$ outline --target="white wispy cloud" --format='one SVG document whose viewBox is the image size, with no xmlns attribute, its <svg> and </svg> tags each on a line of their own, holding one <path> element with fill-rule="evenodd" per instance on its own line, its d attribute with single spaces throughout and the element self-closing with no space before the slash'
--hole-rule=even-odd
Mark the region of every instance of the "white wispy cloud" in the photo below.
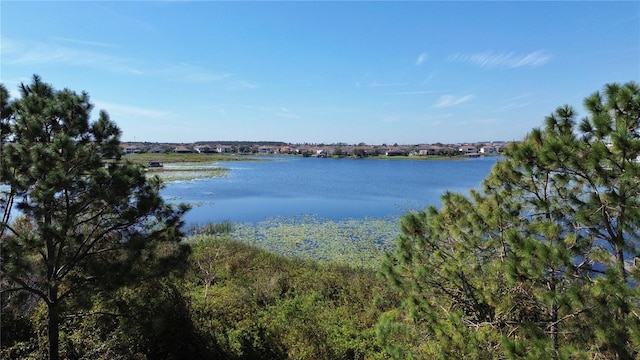
<svg viewBox="0 0 640 360">
<path fill-rule="evenodd" d="M 99 51 L 82 49 L 77 47 L 61 45 L 61 42 L 72 44 L 87 44 L 96 45 L 100 43 L 64 38 L 57 38 L 62 41 L 43 43 L 44 42 L 20 42 L 5 38 L 0 44 L 0 50 L 3 55 L 3 63 L 10 65 L 22 65 L 33 66 L 47 64 L 59 64 L 70 67 L 80 67 L 95 68 L 117 73 L 161 77 L 172 81 L 192 83 L 207 83 L 233 80 L 233 74 L 226 72 L 215 72 L 201 66 L 187 63 L 150 63 L 133 59 L 110 54 L 108 51 L 104 52 Z M 244 88 L 252 88 L 253 85 L 247 82 L 240 82 L 236 81 Z M 102 44 L 105 49 L 110 44 Z"/>
<path fill-rule="evenodd" d="M 501 106 L 496 109 L 498 111 L 504 111 L 521 108 L 531 105 L 531 101 L 526 101 L 533 95 L 529 94 L 523 94 L 505 100 L 505 105 Z"/>
<path fill-rule="evenodd" d="M 530 105 L 530 103 L 522 103 L 512 102 L 514 103 L 509 103 L 499 107 L 495 110 L 500 111 L 505 111 L 522 108 Z"/>
<path fill-rule="evenodd" d="M 479 53 L 467 54 L 460 53 L 452 55 L 448 58 L 449 61 L 456 62 L 468 63 L 487 68 L 498 67 L 514 68 L 523 67 L 537 67 L 546 64 L 551 60 L 552 56 L 540 50 L 525 54 L 516 54 L 513 52 L 499 52 L 487 51 Z"/>
<path fill-rule="evenodd" d="M 438 108 L 445 107 L 449 107 L 461 104 L 469 101 L 473 99 L 475 97 L 472 95 L 467 95 L 459 97 L 452 96 L 447 94 L 440 97 L 434 106 L 434 107 Z"/>
<path fill-rule="evenodd" d="M 56 43 L 28 42 L 19 42 L 8 39 L 3 39 L 0 49 L 3 54 L 3 63 L 11 65 L 37 65 L 55 63 L 70 66 L 96 67 L 106 69 L 117 72 L 135 72 L 136 64 L 132 60 L 99 52 L 79 49 L 60 45 Z"/>
<path fill-rule="evenodd" d="M 246 110 L 255 110 L 265 112 L 269 112 L 278 111 L 274 109 L 276 108 L 266 106 L 248 105 L 245 104 L 241 105 L 236 105 L 239 107 Z"/>
<path fill-rule="evenodd" d="M 431 125 L 432 126 L 438 126 L 449 123 L 450 119 L 452 118 L 454 114 L 452 113 L 444 113 L 446 114 L 434 115 L 429 115 L 422 118 L 421 121 L 425 122 Z"/>
<path fill-rule="evenodd" d="M 82 45 L 86 45 L 93 46 L 109 48 L 115 48 L 120 47 L 114 44 L 102 42 L 86 40 L 72 38 L 60 37 L 52 37 L 51 39 L 55 41 L 71 43 Z"/>
<path fill-rule="evenodd" d="M 259 85 L 243 80 L 233 80 L 228 84 L 228 88 L 231 90 L 251 90 L 255 89 L 259 87 Z"/>
<path fill-rule="evenodd" d="M 416 65 L 422 65 L 428 58 L 428 54 L 426 52 L 422 52 L 418 57 L 416 61 Z"/>
<path fill-rule="evenodd" d="M 382 117 L 380 121 L 384 123 L 389 123 L 398 122 L 401 120 L 401 116 L 396 114 L 390 114 Z"/>
<path fill-rule="evenodd" d="M 426 85 L 434 79 L 436 75 L 436 72 L 431 72 L 420 84 L 421 86 L 425 86 Z"/>
<path fill-rule="evenodd" d="M 419 95 L 436 93 L 438 91 L 423 90 L 419 90 L 417 91 L 410 91 L 394 92 L 391 94 L 396 95 Z"/>
<path fill-rule="evenodd" d="M 405 83 L 382 83 L 375 81 L 374 81 L 369 84 L 369 87 L 385 87 L 398 86 L 402 86 L 407 84 Z"/>
<path fill-rule="evenodd" d="M 310 108 L 306 111 L 315 115 L 322 114 L 322 115 L 331 114 L 340 114 L 353 113 L 359 111 L 353 108 L 340 107 L 336 107 L 326 106 L 327 107 L 324 107 Z"/>
<path fill-rule="evenodd" d="M 276 113 L 277 116 L 280 117 L 291 119 L 297 119 L 301 118 L 301 116 L 292 112 L 288 109 L 284 107 L 280 107 L 278 111 Z"/>
<path fill-rule="evenodd" d="M 165 119 L 173 117 L 174 114 L 167 112 L 122 104 L 113 103 L 98 101 L 94 101 L 95 109 L 98 110 L 105 110 L 112 118 L 123 117 L 133 117 L 138 118 L 140 117 L 150 119 Z"/>
<path fill-rule="evenodd" d="M 216 82 L 233 77 L 231 73 L 221 72 L 219 73 L 213 72 L 200 66 L 187 63 L 178 63 L 180 64 L 167 65 L 162 68 L 158 73 L 174 81 L 194 83 L 205 83 Z M 153 74 L 153 70 L 151 70 L 150 74 Z"/>
</svg>

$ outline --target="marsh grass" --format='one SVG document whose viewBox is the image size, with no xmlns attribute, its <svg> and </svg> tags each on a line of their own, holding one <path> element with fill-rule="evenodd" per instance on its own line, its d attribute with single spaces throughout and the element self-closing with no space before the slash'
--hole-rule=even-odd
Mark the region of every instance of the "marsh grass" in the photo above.
<svg viewBox="0 0 640 360">
<path fill-rule="evenodd" d="M 188 228 L 187 233 L 189 236 L 202 235 L 218 236 L 225 235 L 229 235 L 233 232 L 234 228 L 234 224 L 230 221 L 224 221 L 219 223 L 197 224 L 192 225 Z"/>
</svg>

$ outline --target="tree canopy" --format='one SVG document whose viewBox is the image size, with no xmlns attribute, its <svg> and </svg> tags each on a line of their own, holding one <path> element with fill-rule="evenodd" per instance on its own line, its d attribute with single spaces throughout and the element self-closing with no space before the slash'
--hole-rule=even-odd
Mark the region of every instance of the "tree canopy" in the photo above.
<svg viewBox="0 0 640 360">
<path fill-rule="evenodd" d="M 380 323 L 381 334 L 392 345 L 394 324 L 401 318 L 411 319 L 405 332 L 423 340 L 405 348 L 389 346 L 396 354 L 463 358 L 635 358 L 640 352 L 639 268 L 636 258 L 640 253 L 640 89 L 636 83 L 610 84 L 583 101 L 589 115 L 578 122 L 575 109 L 567 105 L 560 107 L 546 118 L 544 127 L 533 129 L 523 141 L 511 144 L 485 180 L 481 191 L 471 191 L 469 197 L 449 192 L 442 197 L 443 207 L 408 214 L 401 220 L 402 233 L 395 252 L 385 263 L 384 272 L 405 294 L 405 306 L 397 312 L 387 314 Z"/>
<path fill-rule="evenodd" d="M 86 92 L 77 93 L 68 89 L 57 90 L 34 74 L 31 84 L 20 86 L 20 98 L 10 101 L 5 87 L 1 86 L 2 100 L 0 183 L 6 186 L 1 189 L 0 210 L 3 215 L 0 224 L 0 278 L 4 306 L 15 300 L 33 299 L 46 304 L 48 319 L 49 359 L 59 358 L 59 325 L 69 303 L 81 304 L 83 300 L 102 290 L 111 290 L 127 283 L 163 273 L 176 268 L 184 258 L 187 248 L 180 244 L 182 219 L 186 206 L 175 207 L 165 203 L 158 192 L 162 185 L 158 178 L 147 178 L 143 167 L 129 163 L 121 157 L 120 130 L 105 111 L 100 111 L 97 121 L 90 121 L 92 105 Z"/>
</svg>

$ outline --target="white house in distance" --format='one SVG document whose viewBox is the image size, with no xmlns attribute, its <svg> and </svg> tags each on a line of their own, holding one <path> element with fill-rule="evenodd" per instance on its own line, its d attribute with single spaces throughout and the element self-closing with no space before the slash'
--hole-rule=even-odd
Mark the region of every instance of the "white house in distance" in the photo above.
<svg viewBox="0 0 640 360">
<path fill-rule="evenodd" d="M 211 153 L 215 152 L 215 150 L 212 146 L 206 145 L 198 145 L 194 147 L 195 151 L 199 153 Z"/>
<path fill-rule="evenodd" d="M 458 150 L 463 153 L 469 155 L 477 154 L 478 152 L 476 145 L 461 145 Z"/>
<path fill-rule="evenodd" d="M 216 150 L 219 153 L 229 153 L 233 151 L 232 147 L 231 146 L 223 145 L 217 145 Z"/>
<path fill-rule="evenodd" d="M 485 154 L 493 154 L 497 153 L 497 150 L 495 146 L 491 145 L 485 145 L 480 148 L 480 153 Z"/>
<path fill-rule="evenodd" d="M 436 155 L 446 150 L 446 147 L 437 145 L 422 145 L 418 147 L 417 152 L 418 155 Z"/>
<path fill-rule="evenodd" d="M 504 142 L 493 142 L 489 143 L 485 143 L 480 149 L 480 153 L 485 154 L 495 154 L 500 153 L 505 146 L 507 144 Z"/>
</svg>

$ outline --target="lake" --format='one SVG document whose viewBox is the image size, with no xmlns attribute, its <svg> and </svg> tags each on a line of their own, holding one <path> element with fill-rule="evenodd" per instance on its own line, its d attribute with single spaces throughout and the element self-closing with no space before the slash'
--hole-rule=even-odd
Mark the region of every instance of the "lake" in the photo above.
<svg viewBox="0 0 640 360">
<path fill-rule="evenodd" d="M 431 205 L 440 205 L 440 195 L 447 190 L 466 193 L 472 188 L 478 188 L 499 157 L 484 157 L 455 160 L 403 160 L 313 158 L 274 156 L 259 159 L 267 161 L 242 161 L 214 164 L 231 169 L 226 177 L 174 182 L 168 183 L 162 194 L 168 201 L 190 203 L 192 208 L 185 217 L 187 224 L 200 224 L 225 221 L 240 222 L 259 222 L 270 218 L 282 216 L 314 215 L 333 220 L 356 219 L 370 217 L 376 218 L 403 214 L 410 210 L 419 210 Z"/>
</svg>

